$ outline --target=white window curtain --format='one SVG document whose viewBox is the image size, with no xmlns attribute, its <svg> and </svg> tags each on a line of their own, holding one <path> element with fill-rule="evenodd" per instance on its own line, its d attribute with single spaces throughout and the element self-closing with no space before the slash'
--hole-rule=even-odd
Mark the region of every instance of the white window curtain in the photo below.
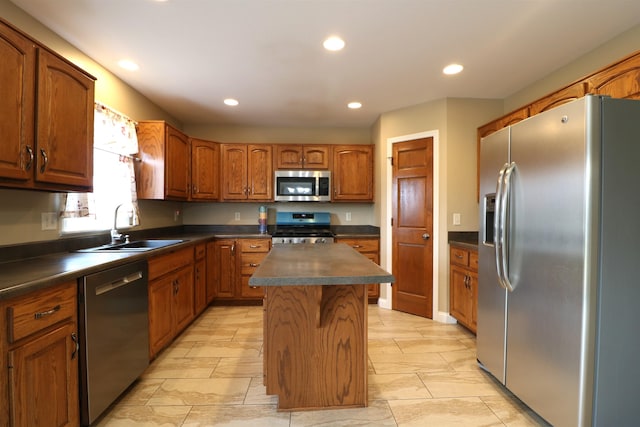
<svg viewBox="0 0 640 427">
<path fill-rule="evenodd" d="M 139 225 L 140 221 L 136 190 L 134 166 L 135 158 L 131 156 L 138 152 L 138 145 L 135 127 L 137 123 L 124 115 L 96 101 L 95 106 L 94 129 L 94 193 L 70 193 L 63 195 L 61 218 L 63 232 L 71 232 L 105 230 L 113 227 L 114 213 L 117 206 L 124 205 L 119 211 L 117 227 L 124 228 Z"/>
</svg>

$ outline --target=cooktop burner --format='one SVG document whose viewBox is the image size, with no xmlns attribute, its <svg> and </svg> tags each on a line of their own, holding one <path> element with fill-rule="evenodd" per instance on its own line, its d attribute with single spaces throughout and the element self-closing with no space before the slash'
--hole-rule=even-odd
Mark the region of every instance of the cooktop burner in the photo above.
<svg viewBox="0 0 640 427">
<path fill-rule="evenodd" d="M 328 229 L 303 228 L 289 227 L 278 227 L 271 236 L 276 237 L 334 237 L 334 234 Z"/>
<path fill-rule="evenodd" d="M 277 212 L 275 229 L 272 235 L 272 244 L 295 243 L 332 243 L 334 235 L 330 229 L 330 213 L 326 212 Z"/>
</svg>

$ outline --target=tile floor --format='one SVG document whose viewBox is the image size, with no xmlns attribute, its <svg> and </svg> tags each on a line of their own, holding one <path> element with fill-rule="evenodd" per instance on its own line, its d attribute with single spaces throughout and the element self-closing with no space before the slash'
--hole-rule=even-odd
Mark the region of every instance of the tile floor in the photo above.
<svg viewBox="0 0 640 427">
<path fill-rule="evenodd" d="M 537 426 L 546 424 L 496 383 L 492 378 L 478 368 L 475 359 L 475 337 L 459 325 L 448 325 L 371 305 L 369 309 L 369 367 L 368 388 L 369 406 L 365 408 L 295 412 L 277 412 L 277 397 L 266 395 L 262 380 L 262 307 L 210 307 L 168 348 L 154 361 L 141 378 L 110 409 L 98 425 L 102 427 L 123 426 L 215 426 L 408 426 Z"/>
</svg>

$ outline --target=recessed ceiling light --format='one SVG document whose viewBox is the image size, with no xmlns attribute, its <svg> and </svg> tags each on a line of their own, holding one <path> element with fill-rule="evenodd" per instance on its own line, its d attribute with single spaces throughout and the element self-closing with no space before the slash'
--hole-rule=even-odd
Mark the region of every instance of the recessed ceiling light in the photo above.
<svg viewBox="0 0 640 427">
<path fill-rule="evenodd" d="M 228 98 L 223 101 L 224 103 L 225 104 L 229 106 L 236 106 L 239 104 L 238 100 L 232 98 Z"/>
<path fill-rule="evenodd" d="M 443 69 L 443 73 L 448 75 L 452 75 L 460 73 L 463 69 L 464 68 L 462 65 L 453 63 L 455 64 L 452 64 L 448 65 Z"/>
<path fill-rule="evenodd" d="M 353 102 L 349 102 L 347 105 L 348 108 L 351 109 L 358 109 L 362 107 L 362 104 L 359 102 L 355 101 Z"/>
<path fill-rule="evenodd" d="M 130 60 L 125 59 L 118 61 L 118 65 L 122 68 L 131 71 L 135 71 L 139 69 L 139 66 L 134 62 Z"/>
<path fill-rule="evenodd" d="M 323 43 L 324 48 L 331 51 L 338 51 L 343 49 L 345 45 L 345 42 L 340 37 L 336 36 L 331 36 L 326 39 Z"/>
</svg>

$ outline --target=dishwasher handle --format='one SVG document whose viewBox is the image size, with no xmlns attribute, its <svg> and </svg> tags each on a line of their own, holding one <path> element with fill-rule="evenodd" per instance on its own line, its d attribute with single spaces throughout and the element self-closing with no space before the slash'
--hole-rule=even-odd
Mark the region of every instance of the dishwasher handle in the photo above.
<svg viewBox="0 0 640 427">
<path fill-rule="evenodd" d="M 134 282 L 143 278 L 143 274 L 141 270 L 136 272 L 128 275 L 110 282 L 97 286 L 95 290 L 96 295 L 100 295 L 111 291 L 128 284 Z"/>
</svg>

